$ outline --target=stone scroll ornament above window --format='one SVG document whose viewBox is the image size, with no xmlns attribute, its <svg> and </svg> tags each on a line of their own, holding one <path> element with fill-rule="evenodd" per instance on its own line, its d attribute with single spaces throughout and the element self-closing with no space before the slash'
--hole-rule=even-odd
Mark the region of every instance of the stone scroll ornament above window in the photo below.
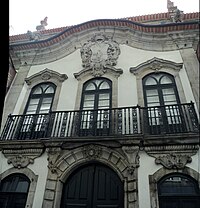
<svg viewBox="0 0 200 208">
<path fill-rule="evenodd" d="M 117 65 L 117 60 L 120 54 L 120 49 L 118 43 L 109 38 L 104 35 L 100 34 L 96 34 L 93 38 L 83 45 L 80 51 L 82 60 L 82 65 L 84 69 L 84 71 L 91 70 L 91 72 L 94 77 L 98 77 L 103 75 L 107 70 L 107 68 L 112 68 Z"/>
</svg>

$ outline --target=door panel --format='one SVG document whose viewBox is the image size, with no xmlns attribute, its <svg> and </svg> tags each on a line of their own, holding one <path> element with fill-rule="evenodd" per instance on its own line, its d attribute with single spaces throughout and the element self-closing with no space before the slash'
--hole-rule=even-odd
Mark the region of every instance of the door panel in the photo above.
<svg viewBox="0 0 200 208">
<path fill-rule="evenodd" d="M 72 174 L 63 188 L 63 192 L 61 208 L 80 208 L 84 207 L 89 208 L 123 208 L 123 184 L 117 175 L 110 169 L 101 165 L 96 165 L 94 164 L 89 166 L 84 167 L 78 171 L 74 174 Z"/>
</svg>

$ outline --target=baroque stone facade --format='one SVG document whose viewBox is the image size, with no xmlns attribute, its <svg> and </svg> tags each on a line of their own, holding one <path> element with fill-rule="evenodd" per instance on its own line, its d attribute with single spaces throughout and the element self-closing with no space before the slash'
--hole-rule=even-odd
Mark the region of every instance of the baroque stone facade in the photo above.
<svg viewBox="0 0 200 208">
<path fill-rule="evenodd" d="M 181 183 L 186 181 L 197 190 L 193 195 L 193 200 L 198 204 L 200 180 L 199 163 L 199 120 L 197 112 L 199 108 L 198 91 L 198 61 L 195 50 L 199 41 L 199 34 L 197 16 L 187 15 L 177 16 L 177 8 L 168 0 L 168 13 L 158 15 L 160 22 L 151 15 L 143 23 L 140 17 L 133 17 L 128 19 L 106 20 L 95 20 L 49 34 L 43 35 L 44 27 L 40 32 L 40 40 L 30 38 L 17 40 L 11 37 L 11 57 L 17 70 L 17 74 L 5 99 L 5 103 L 0 140 L 0 204 L 3 195 L 13 207 L 15 202 L 10 199 L 10 195 L 1 189 L 7 181 L 20 178 L 23 182 L 28 184 L 25 201 L 22 207 L 37 208 L 51 208 L 68 207 L 68 202 L 74 207 L 78 204 L 91 208 L 95 206 L 108 206 L 124 208 L 161 208 L 171 201 L 170 195 L 165 195 L 167 200 L 163 201 L 162 185 L 171 182 L 171 191 L 177 180 Z M 173 196 L 177 198 L 177 204 L 181 199 L 175 192 Z M 184 197 L 191 197 L 185 193 Z"/>
</svg>

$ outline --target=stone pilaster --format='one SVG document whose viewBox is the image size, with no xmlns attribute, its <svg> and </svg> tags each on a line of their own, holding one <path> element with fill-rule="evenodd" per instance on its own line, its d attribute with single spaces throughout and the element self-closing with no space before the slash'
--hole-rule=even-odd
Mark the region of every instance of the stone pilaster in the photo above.
<svg viewBox="0 0 200 208">
<path fill-rule="evenodd" d="M 18 99 L 23 87 L 25 78 L 26 78 L 30 69 L 31 65 L 24 63 L 26 64 L 21 65 L 15 76 L 14 80 L 9 92 L 6 97 L 4 103 L 4 107 L 2 120 L 1 127 L 2 127 L 1 130 L 2 130 L 8 116 L 8 115 L 13 113 L 14 109 Z"/>
<path fill-rule="evenodd" d="M 181 49 L 180 52 L 180 53 L 182 57 L 186 72 L 191 86 L 192 90 L 197 106 L 197 107 L 199 111 L 199 69 L 199 62 L 197 58 L 197 56 L 193 48 L 189 48 L 185 49 Z"/>
</svg>

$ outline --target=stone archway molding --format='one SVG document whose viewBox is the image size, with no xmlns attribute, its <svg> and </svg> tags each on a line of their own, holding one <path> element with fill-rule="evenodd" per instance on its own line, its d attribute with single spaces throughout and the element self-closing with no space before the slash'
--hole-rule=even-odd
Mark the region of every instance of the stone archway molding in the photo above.
<svg viewBox="0 0 200 208">
<path fill-rule="evenodd" d="M 125 206 L 126 208 L 137 207 L 138 203 L 137 184 L 137 167 L 139 167 L 138 160 L 138 150 L 136 147 L 132 149 L 128 147 L 122 148 L 110 148 L 103 145 L 92 143 L 83 144 L 71 149 L 62 149 L 59 147 L 53 147 L 47 148 L 48 158 L 49 164 L 48 166 L 49 170 L 48 174 L 43 207 L 47 207 L 46 206 L 54 208 L 59 207 L 62 194 L 62 189 L 63 185 L 67 179 L 73 172 L 75 170 L 85 164 L 92 162 L 98 162 L 111 168 L 119 177 L 124 183 L 124 192 Z M 131 156 L 136 157 L 132 159 Z M 55 187 L 50 189 L 49 187 Z"/>
</svg>

